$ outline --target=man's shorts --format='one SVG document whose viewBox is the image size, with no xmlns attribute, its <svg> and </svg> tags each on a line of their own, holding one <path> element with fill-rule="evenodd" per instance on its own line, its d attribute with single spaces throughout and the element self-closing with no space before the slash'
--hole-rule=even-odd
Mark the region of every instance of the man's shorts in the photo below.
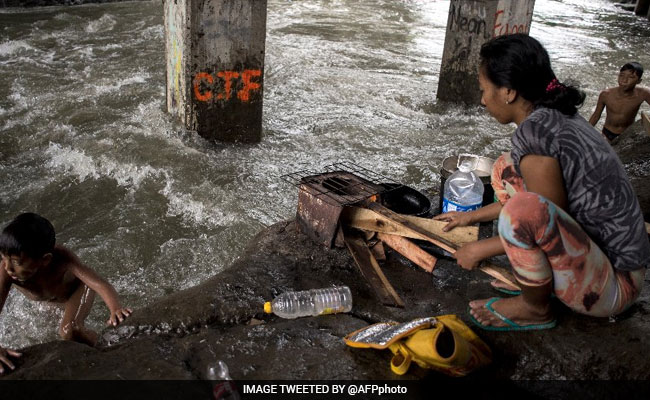
<svg viewBox="0 0 650 400">
<path fill-rule="evenodd" d="M 615 139 L 621 135 L 616 133 L 615 133 L 604 127 L 603 126 L 602 132 L 608 140 L 610 142 L 611 142 Z"/>
</svg>

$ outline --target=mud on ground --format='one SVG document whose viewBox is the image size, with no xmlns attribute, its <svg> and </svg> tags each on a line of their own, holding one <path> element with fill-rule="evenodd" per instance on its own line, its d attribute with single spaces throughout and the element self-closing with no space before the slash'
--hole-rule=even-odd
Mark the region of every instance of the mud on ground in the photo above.
<svg viewBox="0 0 650 400">
<path fill-rule="evenodd" d="M 198 286 L 169 295 L 143 309 L 138 309 L 121 327 L 104 330 L 98 348 L 60 341 L 27 347 L 17 369 L 3 379 L 203 379 L 208 363 L 220 358 L 226 362 L 234 379 L 434 379 L 441 379 L 441 374 L 424 370 L 414 365 L 404 377 L 397 377 L 388 368 L 391 355 L 388 350 L 357 349 L 346 346 L 342 339 L 346 334 L 373 323 L 383 321 L 407 321 L 418 317 L 457 313 L 469 325 L 467 306 L 468 300 L 499 295 L 490 288 L 488 275 L 461 270 L 452 260 L 441 258 L 433 274 L 427 273 L 395 254 L 390 254 L 383 271 L 407 305 L 404 309 L 381 306 L 368 287 L 346 249 L 326 249 L 300 233 L 294 221 L 286 221 L 268 228 L 252 240 L 242 257 L 229 268 Z M 472 374 L 469 379 L 543 380 L 650 379 L 650 345 L 646 337 L 650 329 L 650 294 L 647 285 L 637 303 L 617 321 L 582 316 L 571 312 L 560 304 L 554 304 L 559 326 L 551 330 L 523 333 L 474 331 L 493 349 L 494 360 L 491 365 Z M 348 284 L 353 293 L 354 305 L 352 313 L 288 320 L 262 313 L 262 304 L 284 291 Z M 650 136 L 630 130 L 615 146 L 635 183 L 647 216 L 650 148 Z"/>
</svg>

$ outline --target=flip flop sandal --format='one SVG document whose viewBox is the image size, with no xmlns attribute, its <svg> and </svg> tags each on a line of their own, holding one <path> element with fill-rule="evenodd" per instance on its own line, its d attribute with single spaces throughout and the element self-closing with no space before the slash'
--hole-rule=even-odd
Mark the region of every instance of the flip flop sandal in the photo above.
<svg viewBox="0 0 650 400">
<path fill-rule="evenodd" d="M 520 295 L 521 294 L 521 290 L 512 290 L 500 287 L 495 286 L 491 283 L 491 287 L 495 290 L 502 293 L 514 296 Z M 555 299 L 555 293 L 552 292 L 550 296 Z"/>
<path fill-rule="evenodd" d="M 483 306 L 492 314 L 508 325 L 509 326 L 499 326 L 499 327 L 482 324 L 469 313 L 470 320 L 481 329 L 492 331 L 521 331 L 542 330 L 554 328 L 557 324 L 557 320 L 553 320 L 547 323 L 527 325 L 522 325 L 518 324 L 501 314 L 492 307 L 492 304 L 501 299 L 500 297 L 493 297 Z"/>
</svg>

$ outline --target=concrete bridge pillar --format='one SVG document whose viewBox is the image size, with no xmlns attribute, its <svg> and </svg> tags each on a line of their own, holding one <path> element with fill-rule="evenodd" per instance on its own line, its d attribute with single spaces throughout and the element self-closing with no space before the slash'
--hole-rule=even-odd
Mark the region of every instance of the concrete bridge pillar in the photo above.
<svg viewBox="0 0 650 400">
<path fill-rule="evenodd" d="M 635 10 L 634 10 L 636 15 L 642 16 L 649 15 L 650 5 L 650 0 L 637 0 Z"/>
<path fill-rule="evenodd" d="M 203 138 L 231 142 L 260 142 L 261 135 L 264 63 L 267 0 L 163 0 L 166 49 L 167 111 L 181 120 L 187 129 L 196 130 Z"/>
<path fill-rule="evenodd" d="M 437 94 L 437 98 L 444 101 L 460 101 L 471 104 L 480 104 L 480 93 L 478 83 L 479 50 L 482 44 L 497 36 L 515 33 L 529 33 L 535 0 L 451 0 Z"/>
</svg>

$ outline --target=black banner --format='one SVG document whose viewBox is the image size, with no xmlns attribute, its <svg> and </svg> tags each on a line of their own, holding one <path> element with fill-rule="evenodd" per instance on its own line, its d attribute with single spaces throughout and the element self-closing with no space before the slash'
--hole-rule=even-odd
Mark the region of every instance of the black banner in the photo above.
<svg viewBox="0 0 650 400">
<path fill-rule="evenodd" d="M 74 400 L 78 399 L 97 400 L 209 400 L 272 399 L 293 400 L 343 399 L 347 400 L 364 399 L 399 400 L 416 399 L 500 399 L 606 399 L 645 400 L 650 399 L 650 381 L 517 381 L 435 378 L 420 380 L 360 381 L 301 381 L 281 380 L 247 381 L 92 381 L 85 380 L 71 381 L 22 381 L 0 380 L 0 399 L 15 400 Z"/>
</svg>

